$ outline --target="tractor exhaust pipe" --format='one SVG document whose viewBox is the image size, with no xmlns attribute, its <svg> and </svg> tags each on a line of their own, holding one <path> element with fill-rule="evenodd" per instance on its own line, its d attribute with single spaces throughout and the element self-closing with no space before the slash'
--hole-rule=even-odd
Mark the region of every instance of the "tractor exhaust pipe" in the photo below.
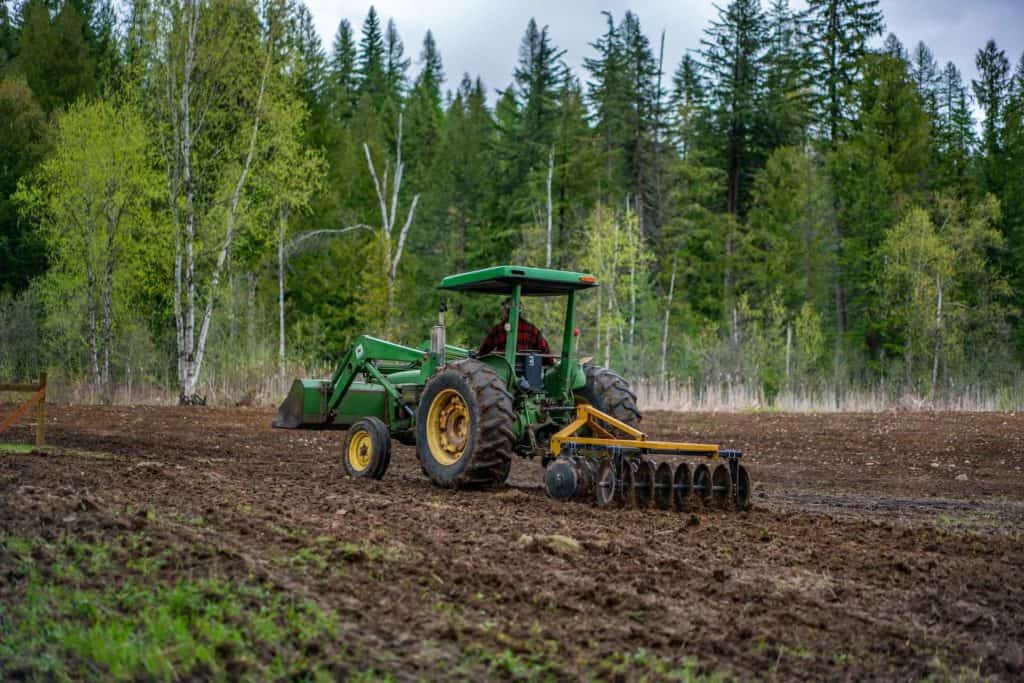
<svg viewBox="0 0 1024 683">
<path fill-rule="evenodd" d="M 445 365 L 446 336 L 445 319 L 445 313 L 447 309 L 446 301 L 442 298 L 439 306 L 438 315 L 438 324 L 431 328 L 430 345 L 430 353 L 436 357 L 438 366 Z"/>
</svg>

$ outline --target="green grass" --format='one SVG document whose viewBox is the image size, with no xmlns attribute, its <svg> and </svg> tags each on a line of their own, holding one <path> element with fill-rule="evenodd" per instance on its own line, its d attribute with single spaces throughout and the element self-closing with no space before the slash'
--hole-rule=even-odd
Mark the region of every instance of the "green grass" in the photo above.
<svg viewBox="0 0 1024 683">
<path fill-rule="evenodd" d="M 608 680 L 669 681 L 680 683 L 723 683 L 728 679 L 721 673 L 704 671 L 695 660 L 685 660 L 680 663 L 665 659 L 640 647 L 632 653 L 617 652 L 600 663 L 597 668 L 597 678 Z"/>
<path fill-rule="evenodd" d="M 128 680 L 141 678 L 171 681 L 185 677 L 262 680 L 275 679 L 332 680 L 340 673 L 351 674 L 344 645 L 339 644 L 337 616 L 305 600 L 297 600 L 262 585 L 232 582 L 213 577 L 183 578 L 165 582 L 151 580 L 161 553 L 124 563 L 128 553 L 141 547 L 138 537 L 114 544 L 86 543 L 68 536 L 54 543 L 7 536 L 0 541 L 0 564 L 22 589 L 18 600 L 0 610 L 0 679 L 29 677 L 62 680 Z M 381 678 L 368 671 L 363 680 Z"/>
<path fill-rule="evenodd" d="M 369 650 L 350 633 L 336 612 L 274 586 L 245 579 L 245 569 L 232 579 L 230 566 L 211 561 L 212 548 L 192 544 L 178 545 L 149 530 L 102 536 L 94 530 L 50 540 L 0 535 L 0 574 L 8 583 L 0 603 L 0 679 L 60 680 L 318 680 L 391 681 L 392 675 L 367 665 L 403 666 L 400 653 Z M 461 658 L 443 675 L 462 679 L 565 680 L 585 674 L 591 680 L 669 681 L 711 683 L 725 679 L 719 674 L 706 672 L 694 661 L 643 650 L 607 654 L 595 643 L 568 659 L 557 636 L 535 621 L 526 635 L 503 630 L 511 625 L 480 611 L 476 599 L 466 604 L 434 600 L 428 584 L 421 595 L 435 614 L 446 618 L 460 637 Z M 278 564 L 291 574 L 330 574 L 334 568 L 356 562 L 361 573 L 399 558 L 398 549 L 319 537 Z"/>
<path fill-rule="evenodd" d="M 0 452 L 21 453 L 29 453 L 38 449 L 42 450 L 46 447 L 39 447 L 29 444 L 7 443 L 0 443 Z"/>
</svg>

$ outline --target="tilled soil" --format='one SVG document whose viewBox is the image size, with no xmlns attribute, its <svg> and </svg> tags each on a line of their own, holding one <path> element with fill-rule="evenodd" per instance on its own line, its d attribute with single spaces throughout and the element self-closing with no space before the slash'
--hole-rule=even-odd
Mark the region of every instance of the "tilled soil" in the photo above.
<svg viewBox="0 0 1024 683">
<path fill-rule="evenodd" d="M 451 492 L 432 487 L 421 472 L 413 449 L 395 444 L 391 467 L 383 481 L 355 481 L 342 477 L 339 456 L 342 431 L 272 431 L 270 411 L 189 408 L 51 406 L 46 437 L 57 448 L 45 453 L 0 452 L 0 532 L 7 535 L 51 537 L 61 533 L 124 533 L 144 527 L 170 544 L 210 548 L 167 572 L 216 571 L 228 576 L 255 577 L 339 614 L 346 648 L 364 665 L 403 679 L 515 676 L 515 670 L 467 662 L 467 653 L 508 651 L 547 661 L 546 674 L 560 679 L 658 677 L 648 659 L 676 664 L 696 660 L 699 669 L 742 678 L 856 679 L 993 678 L 1018 681 L 1024 672 L 1024 415 L 928 413 L 823 415 L 657 413 L 645 416 L 643 429 L 660 438 L 710 442 L 741 449 L 756 484 L 750 512 L 604 510 L 580 503 L 557 503 L 544 497 L 539 463 L 516 461 L 508 488 L 495 492 Z M 30 441 L 35 433 L 31 420 L 23 420 L 0 441 Z M 10 582 L 0 590 L 0 608 L 19 593 Z M 298 561 L 322 547 L 322 561 Z"/>
</svg>

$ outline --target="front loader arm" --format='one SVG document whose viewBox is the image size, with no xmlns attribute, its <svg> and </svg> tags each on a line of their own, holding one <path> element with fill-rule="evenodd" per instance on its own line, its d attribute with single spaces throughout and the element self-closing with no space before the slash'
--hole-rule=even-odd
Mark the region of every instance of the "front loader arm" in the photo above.
<svg viewBox="0 0 1024 683">
<path fill-rule="evenodd" d="M 368 335 L 364 335 L 357 338 L 342 359 L 331 378 L 332 393 L 327 406 L 329 411 L 335 411 L 358 374 L 362 372 L 368 373 L 384 387 L 393 398 L 400 399 L 397 390 L 372 364 L 376 361 L 423 363 L 427 355 L 424 351 L 379 339 Z"/>
</svg>

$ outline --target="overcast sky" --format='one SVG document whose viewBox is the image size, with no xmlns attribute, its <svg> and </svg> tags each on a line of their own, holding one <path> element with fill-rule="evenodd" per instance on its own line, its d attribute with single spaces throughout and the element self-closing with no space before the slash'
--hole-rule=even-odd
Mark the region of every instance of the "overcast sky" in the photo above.
<svg viewBox="0 0 1024 683">
<path fill-rule="evenodd" d="M 464 0 L 460 2 L 429 0 L 379 0 L 373 3 L 384 22 L 393 17 L 412 63 L 410 79 L 419 71 L 419 55 L 423 37 L 428 28 L 433 30 L 443 61 L 447 79 L 445 89 L 456 87 L 464 72 L 481 76 L 490 93 L 508 86 L 517 57 L 519 44 L 528 20 L 533 16 L 541 26 L 547 25 L 555 46 L 567 51 L 563 59 L 585 80 L 581 61 L 595 53 L 589 46 L 605 29 L 601 10 L 612 11 L 618 21 L 628 9 L 637 14 L 656 54 L 661 32 L 665 31 L 665 70 L 670 76 L 685 51 L 699 47 L 701 33 L 715 13 L 712 0 L 637 0 L 633 2 L 578 0 L 570 2 L 554 0 Z M 909 50 L 921 39 L 932 49 L 941 68 L 948 60 L 958 65 L 968 85 L 975 75 L 974 56 L 990 37 L 995 39 L 1015 68 L 1024 50 L 1024 0 L 880 0 L 888 32 L 894 32 Z M 307 0 L 325 48 L 329 50 L 341 19 L 348 19 L 358 39 L 363 21 L 371 3 L 330 0 Z M 804 0 L 791 0 L 793 8 L 803 9 Z"/>
</svg>

